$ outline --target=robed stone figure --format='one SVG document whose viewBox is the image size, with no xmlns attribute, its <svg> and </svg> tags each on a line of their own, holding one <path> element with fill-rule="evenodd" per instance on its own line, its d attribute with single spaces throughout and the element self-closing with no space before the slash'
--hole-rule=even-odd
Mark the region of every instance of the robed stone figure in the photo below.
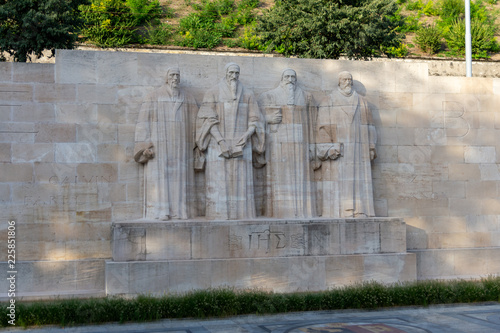
<svg viewBox="0 0 500 333">
<path fill-rule="evenodd" d="M 255 218 L 256 214 L 253 180 L 252 150 L 259 154 L 264 152 L 265 126 L 263 117 L 252 92 L 246 89 L 239 81 L 240 67 L 234 63 L 230 63 L 225 66 L 225 76 L 223 80 L 212 88 L 205 94 L 203 102 L 198 113 L 196 142 L 201 151 L 205 152 L 206 163 L 205 170 L 206 198 L 206 219 L 242 219 Z"/>
<path fill-rule="evenodd" d="M 170 68 L 167 74 L 166 85 L 152 92 L 143 103 L 140 111 L 135 133 L 135 144 L 134 155 L 135 161 L 144 165 L 144 174 L 145 218 L 166 220 L 173 219 L 187 219 L 195 216 L 194 193 L 193 195 L 194 181 L 193 152 L 195 145 L 195 121 L 198 108 L 195 99 L 180 88 L 180 69 Z"/>
<path fill-rule="evenodd" d="M 317 153 L 322 162 L 321 170 L 322 182 L 322 216 L 332 218 L 355 217 L 375 217 L 373 197 L 371 166 L 371 161 L 376 158 L 376 146 L 377 136 L 370 109 L 365 101 L 353 88 L 352 74 L 343 71 L 339 76 L 339 85 L 320 105 L 318 114 Z"/>
<path fill-rule="evenodd" d="M 264 112 L 267 122 L 266 153 L 266 190 L 265 215 L 277 218 L 306 218 L 316 216 L 316 194 L 312 164 L 313 154 L 310 148 L 314 142 L 314 126 L 317 115 L 317 108 L 314 103 L 312 94 L 301 89 L 297 84 L 297 73 L 292 69 L 285 69 L 282 73 L 281 80 L 278 87 L 262 94 L 259 98 L 259 104 Z"/>
</svg>

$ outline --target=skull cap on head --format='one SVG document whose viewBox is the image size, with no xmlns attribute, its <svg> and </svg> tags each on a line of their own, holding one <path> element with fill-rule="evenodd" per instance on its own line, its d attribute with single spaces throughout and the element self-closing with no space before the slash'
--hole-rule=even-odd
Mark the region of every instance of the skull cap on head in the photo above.
<svg viewBox="0 0 500 333">
<path fill-rule="evenodd" d="M 225 73 L 227 73 L 228 69 L 232 66 L 236 66 L 238 68 L 238 72 L 240 70 L 240 66 L 237 64 L 233 62 L 231 62 L 225 65 Z"/>
<path fill-rule="evenodd" d="M 346 71 L 343 71 L 339 73 L 339 82 L 340 80 L 340 79 L 344 78 L 348 78 L 352 79 L 352 74 L 350 72 Z"/>
<path fill-rule="evenodd" d="M 168 84 L 168 79 L 170 74 L 172 73 L 176 73 L 180 75 L 180 71 L 178 67 L 170 67 L 169 69 L 168 67 L 166 78 L 167 76 L 167 82 Z"/>
<path fill-rule="evenodd" d="M 295 70 L 290 68 L 287 68 L 283 70 L 281 76 L 282 80 L 283 78 L 283 77 L 286 71 L 293 71 L 296 77 L 297 75 L 297 74 Z"/>
</svg>

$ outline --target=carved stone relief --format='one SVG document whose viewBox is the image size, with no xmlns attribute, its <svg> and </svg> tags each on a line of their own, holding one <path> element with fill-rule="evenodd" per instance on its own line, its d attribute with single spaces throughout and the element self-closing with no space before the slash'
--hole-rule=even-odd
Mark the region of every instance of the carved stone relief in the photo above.
<svg viewBox="0 0 500 333">
<path fill-rule="evenodd" d="M 278 87 L 262 94 L 259 99 L 259 103 L 265 115 L 267 124 L 266 141 L 266 200 L 265 205 L 266 215 L 281 218 L 304 218 L 317 216 L 315 204 L 316 196 L 313 171 L 311 164 L 313 158 L 310 147 L 314 142 L 314 125 L 317 114 L 317 109 L 311 94 L 301 89 L 297 83 L 297 73 L 292 69 L 285 69 L 282 73 L 281 80 Z"/>
<path fill-rule="evenodd" d="M 374 216 L 371 163 L 376 156 L 375 148 L 377 137 L 371 114 L 366 102 L 352 87 L 352 75 L 347 72 L 340 73 L 338 89 L 329 94 L 318 106 L 314 101 L 313 94 L 299 87 L 297 72 L 290 68 L 283 70 L 279 83 L 275 88 L 264 92 L 258 98 L 239 81 L 240 67 L 233 62 L 225 66 L 222 80 L 205 93 L 199 110 L 193 97 L 180 87 L 180 70 L 175 68 L 168 69 L 166 84 L 150 94 L 142 106 L 136 128 L 135 160 L 144 165 L 145 219 L 187 219 L 197 216 L 194 169 L 200 171 L 204 177 L 205 218 L 211 220 L 230 220 L 253 219 L 257 217 L 254 183 L 256 168 L 263 168 L 264 180 L 264 215 L 275 218 L 307 218 L 319 216 L 334 218 Z M 314 170 L 322 176 L 315 182 Z"/>
<path fill-rule="evenodd" d="M 333 91 L 320 105 L 318 113 L 318 125 L 317 150 L 319 159 L 323 161 L 321 168 L 322 180 L 322 216 L 335 218 L 346 217 L 375 217 L 374 209 L 371 170 L 371 161 L 376 158 L 376 151 L 375 147 L 377 138 L 371 112 L 363 98 L 353 89 L 352 75 L 346 71 L 339 74 L 339 82 L 338 89 Z"/>
<path fill-rule="evenodd" d="M 195 119 L 198 109 L 194 98 L 180 88 L 180 69 L 170 68 L 167 74 L 166 84 L 162 87 L 150 94 L 142 105 L 136 127 L 134 157 L 135 161 L 144 165 L 144 191 L 145 209 L 144 216 L 148 219 L 158 219 L 162 220 L 175 219 L 186 219 L 194 216 L 193 194 L 194 178 L 193 152 L 194 148 Z"/>
</svg>

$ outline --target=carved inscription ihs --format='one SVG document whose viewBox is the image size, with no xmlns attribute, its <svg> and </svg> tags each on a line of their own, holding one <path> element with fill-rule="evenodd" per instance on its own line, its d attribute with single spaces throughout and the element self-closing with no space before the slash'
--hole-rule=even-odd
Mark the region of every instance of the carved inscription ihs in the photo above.
<svg viewBox="0 0 500 333">
<path fill-rule="evenodd" d="M 249 236 L 249 250 L 253 249 L 269 251 L 271 249 L 282 249 L 287 246 L 287 242 L 286 237 L 284 232 L 278 231 L 271 231 L 268 229 L 261 232 L 252 232 Z"/>
<path fill-rule="evenodd" d="M 266 253 L 270 251 L 292 249 L 304 249 L 304 238 L 302 234 L 288 234 L 283 231 L 271 231 L 269 228 L 262 231 L 254 231 L 249 233 L 247 239 L 249 244 L 243 244 L 247 241 L 241 236 L 233 234 L 229 236 L 229 247 L 231 251 L 235 251 L 247 249 L 253 251 L 262 251 Z"/>
</svg>

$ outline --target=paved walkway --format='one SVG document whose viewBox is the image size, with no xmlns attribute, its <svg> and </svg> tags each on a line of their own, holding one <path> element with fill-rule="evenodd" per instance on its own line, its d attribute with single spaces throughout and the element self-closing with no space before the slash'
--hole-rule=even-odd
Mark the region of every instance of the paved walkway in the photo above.
<svg viewBox="0 0 500 333">
<path fill-rule="evenodd" d="M 241 332 L 256 333 L 328 333 L 332 332 L 351 333 L 423 333 L 427 332 L 438 333 L 500 333 L 500 303 L 488 303 L 488 304 L 433 306 L 425 308 L 393 308 L 384 310 L 368 311 L 323 311 L 290 313 L 278 315 L 259 316 L 255 315 L 231 317 L 222 319 L 200 320 L 165 320 L 147 323 L 113 324 L 64 328 L 56 327 L 48 327 L 24 330 L 20 328 L 11 328 L 6 331 L 17 331 L 46 333 L 50 332 L 101 333 L 115 332 L 126 333 L 137 333 L 141 332 L 154 333 L 205 333 L 209 332 L 226 333 L 237 333 Z"/>
</svg>

